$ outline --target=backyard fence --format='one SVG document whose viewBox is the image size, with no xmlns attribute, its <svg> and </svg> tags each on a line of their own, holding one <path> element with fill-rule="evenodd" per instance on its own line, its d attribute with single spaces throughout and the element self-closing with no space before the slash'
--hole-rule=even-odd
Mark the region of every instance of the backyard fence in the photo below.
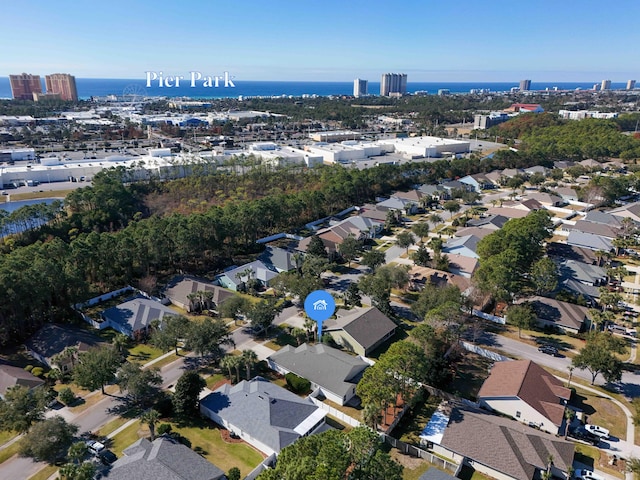
<svg viewBox="0 0 640 480">
<path fill-rule="evenodd" d="M 481 318 L 488 320 L 492 322 L 504 325 L 506 322 L 505 318 L 493 315 L 483 312 L 479 310 L 473 309 L 472 311 L 472 315 Z"/>
<path fill-rule="evenodd" d="M 512 360 L 507 357 L 497 353 L 483 348 L 477 345 L 473 344 L 463 341 L 461 341 L 460 344 L 465 350 L 478 354 L 486 358 L 496 361 L 501 361 Z"/>
<path fill-rule="evenodd" d="M 360 426 L 361 422 L 339 410 L 326 404 L 314 397 L 314 394 L 317 395 L 318 389 L 309 396 L 309 397 L 315 405 L 319 407 L 342 422 L 354 427 Z"/>
<path fill-rule="evenodd" d="M 276 459 L 276 455 L 272 454 L 264 460 L 246 476 L 244 480 L 253 480 L 263 471 L 271 467 L 275 464 Z"/>
<path fill-rule="evenodd" d="M 380 434 L 384 441 L 386 443 L 400 451 L 401 453 L 415 457 L 424 459 L 438 467 L 453 473 L 458 472 L 458 464 L 454 463 L 427 451 L 401 441 L 385 434 Z"/>
</svg>

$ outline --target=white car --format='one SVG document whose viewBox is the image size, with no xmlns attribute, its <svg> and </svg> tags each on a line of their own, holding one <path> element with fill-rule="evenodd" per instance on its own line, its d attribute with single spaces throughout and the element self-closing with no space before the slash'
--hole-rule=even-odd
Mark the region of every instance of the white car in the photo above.
<svg viewBox="0 0 640 480">
<path fill-rule="evenodd" d="M 85 442 L 90 453 L 94 455 L 99 455 L 104 449 L 105 451 L 105 445 L 102 443 L 97 441 L 89 440 Z"/>
<path fill-rule="evenodd" d="M 590 470 L 584 469 L 577 469 L 574 474 L 576 479 L 587 480 L 604 480 L 606 479 L 602 476 L 597 474 Z"/>
<path fill-rule="evenodd" d="M 595 425 L 591 425 L 587 424 L 584 428 L 588 432 L 595 436 L 605 439 L 609 439 L 609 431 L 606 429 L 602 427 Z"/>
</svg>

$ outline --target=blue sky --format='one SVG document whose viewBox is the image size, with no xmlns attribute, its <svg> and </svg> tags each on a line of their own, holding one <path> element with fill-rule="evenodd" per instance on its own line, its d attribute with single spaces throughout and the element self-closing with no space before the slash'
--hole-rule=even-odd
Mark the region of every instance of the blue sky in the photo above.
<svg viewBox="0 0 640 480">
<path fill-rule="evenodd" d="M 632 77 L 640 80 L 640 0 L 576 0 L 398 1 L 322 0 L 310 1 L 156 0 L 152 2 L 112 0 L 96 2 L 30 0 L 23 2 L 7 2 L 0 10 L 3 27 L 0 31 L 0 76 L 24 72 L 43 75 L 56 72 L 72 73 L 78 77 L 111 78 L 145 78 L 145 71 L 162 71 L 168 75 L 188 75 L 191 70 L 217 76 L 225 71 L 242 80 L 350 81 L 357 77 L 379 82 L 381 72 L 406 72 L 410 81 L 516 81 L 525 77 L 537 81 L 599 81 L 605 78 L 621 83 Z"/>
</svg>

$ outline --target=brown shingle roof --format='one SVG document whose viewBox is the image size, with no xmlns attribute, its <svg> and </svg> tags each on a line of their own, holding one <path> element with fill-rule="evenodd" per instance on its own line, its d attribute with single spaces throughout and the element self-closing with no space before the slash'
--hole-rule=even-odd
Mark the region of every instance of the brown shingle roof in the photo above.
<svg viewBox="0 0 640 480">
<path fill-rule="evenodd" d="M 10 365 L 0 365 L 0 396 L 4 396 L 9 388 L 17 386 L 23 386 L 30 389 L 44 384 L 43 380 L 37 377 L 21 368 Z"/>
<path fill-rule="evenodd" d="M 537 470 L 546 470 L 548 456 L 553 456 L 555 467 L 565 472 L 572 463 L 575 449 L 573 444 L 509 419 L 486 413 L 458 407 L 451 412 L 449 424 L 445 430 L 441 444 L 446 448 L 518 480 L 531 480 Z"/>
<path fill-rule="evenodd" d="M 588 308 L 566 302 L 544 297 L 534 296 L 517 303 L 525 302 L 531 305 L 537 317 L 541 320 L 552 323 L 561 327 L 565 327 L 577 330 L 581 329 L 589 313 Z"/>
<path fill-rule="evenodd" d="M 546 417 L 559 427 L 562 423 L 564 414 L 564 407 L 559 400 L 569 400 L 571 391 L 564 387 L 561 382 L 532 361 L 528 360 L 519 360 L 517 361 L 505 361 L 495 363 L 488 378 L 484 382 L 478 394 L 478 398 L 517 397 Z"/>
<path fill-rule="evenodd" d="M 366 350 L 373 346 L 382 339 L 393 332 L 396 328 L 396 324 L 374 306 L 367 308 L 357 308 L 349 311 L 343 310 L 338 311 L 336 315 L 339 318 L 325 321 L 324 326 L 326 332 L 333 330 L 344 330 Z"/>
</svg>

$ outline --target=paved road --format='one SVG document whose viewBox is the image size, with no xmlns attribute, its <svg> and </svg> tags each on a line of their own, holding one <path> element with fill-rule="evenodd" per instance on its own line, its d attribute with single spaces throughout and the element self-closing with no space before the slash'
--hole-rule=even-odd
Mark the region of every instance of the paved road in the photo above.
<svg viewBox="0 0 640 480">
<path fill-rule="evenodd" d="M 488 347 L 501 350 L 509 355 L 526 358 L 564 373 L 567 377 L 570 373 L 568 368 L 571 364 L 571 359 L 567 357 L 555 357 L 539 352 L 536 347 L 530 345 L 510 338 L 491 333 L 484 332 L 478 341 L 479 344 Z M 619 391 L 629 398 L 640 396 L 640 375 L 629 372 L 624 372 L 621 380 L 617 385 Z M 587 370 L 574 369 L 572 375 L 591 382 L 591 375 Z M 596 385 L 603 385 L 605 382 L 600 374 L 596 380 Z"/>
</svg>

